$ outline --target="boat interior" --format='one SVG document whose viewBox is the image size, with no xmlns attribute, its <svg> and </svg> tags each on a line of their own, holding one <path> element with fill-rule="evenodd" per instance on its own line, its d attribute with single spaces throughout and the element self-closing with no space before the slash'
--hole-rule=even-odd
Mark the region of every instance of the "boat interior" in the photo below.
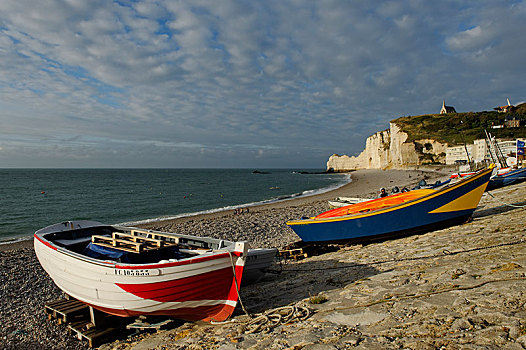
<svg viewBox="0 0 526 350">
<path fill-rule="evenodd" d="M 101 226 L 81 228 L 71 230 L 46 233 L 42 234 L 43 238 L 67 250 L 93 258 L 101 260 L 136 264 L 163 263 L 172 262 L 208 253 L 216 249 L 222 249 L 233 243 L 211 238 L 172 234 L 126 227 L 119 227 L 105 225 Z"/>
</svg>

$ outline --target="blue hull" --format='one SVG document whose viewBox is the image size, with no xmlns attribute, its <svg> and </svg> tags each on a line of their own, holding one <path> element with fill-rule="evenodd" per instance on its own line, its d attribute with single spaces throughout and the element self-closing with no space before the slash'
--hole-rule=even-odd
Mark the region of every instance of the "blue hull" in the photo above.
<svg viewBox="0 0 526 350">
<path fill-rule="evenodd" d="M 324 242 L 375 238 L 397 234 L 410 234 L 428 230 L 437 227 L 460 223 L 468 219 L 476 208 L 491 176 L 492 169 L 487 169 L 457 183 L 446 187 L 433 193 L 406 203 L 366 213 L 343 216 L 333 218 L 315 219 L 315 218 L 293 221 L 287 223 L 304 242 Z"/>
<path fill-rule="evenodd" d="M 486 190 L 489 191 L 498 188 L 510 185 L 521 182 L 526 180 L 526 167 L 521 169 L 517 169 L 505 174 L 496 176 L 490 179 L 488 186 Z"/>
</svg>

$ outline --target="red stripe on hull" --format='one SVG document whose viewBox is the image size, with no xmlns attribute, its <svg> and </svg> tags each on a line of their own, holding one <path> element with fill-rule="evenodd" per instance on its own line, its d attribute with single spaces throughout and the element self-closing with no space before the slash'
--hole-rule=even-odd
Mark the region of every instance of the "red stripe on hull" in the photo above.
<svg viewBox="0 0 526 350">
<path fill-rule="evenodd" d="M 103 312 L 113 315 L 123 317 L 134 317 L 142 315 L 159 315 L 170 316 L 179 319 L 189 321 L 198 321 L 200 320 L 208 322 L 213 321 L 223 321 L 229 318 L 232 314 L 235 308 L 235 307 L 229 305 L 219 304 L 220 305 L 206 306 L 202 306 L 191 308 L 183 308 L 159 310 L 154 312 L 149 313 L 131 310 L 121 310 L 102 307 L 91 305 L 93 307 Z"/>
<path fill-rule="evenodd" d="M 155 264 L 135 266 L 123 265 L 118 264 L 114 267 L 121 269 L 133 270 L 137 269 L 160 268 L 188 265 L 202 262 L 224 258 L 231 255 L 233 257 L 240 257 L 242 253 L 234 251 L 230 253 L 217 254 L 209 256 L 199 257 L 194 258 L 186 260 L 161 264 Z"/>
<path fill-rule="evenodd" d="M 162 282 L 142 284 L 127 284 L 117 283 L 117 285 L 125 291 L 143 299 L 148 299 L 160 302 L 179 302 L 205 300 L 228 300 L 237 301 L 237 292 L 234 283 L 233 272 L 231 267 L 225 268 L 190 277 Z M 238 286 L 240 283 L 243 270 L 243 266 L 236 266 L 236 274 L 238 278 Z"/>
</svg>

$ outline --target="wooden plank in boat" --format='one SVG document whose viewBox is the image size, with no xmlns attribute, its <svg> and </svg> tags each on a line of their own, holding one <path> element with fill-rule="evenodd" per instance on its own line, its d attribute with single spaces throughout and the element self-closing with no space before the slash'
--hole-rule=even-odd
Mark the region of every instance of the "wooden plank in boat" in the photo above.
<svg viewBox="0 0 526 350">
<path fill-rule="evenodd" d="M 111 237 L 96 235 L 92 235 L 92 243 L 121 250 L 139 253 L 143 251 L 144 245 L 143 243 L 130 241 L 126 240 L 118 239 Z"/>
<path fill-rule="evenodd" d="M 165 238 L 169 238 L 167 239 L 173 240 L 174 243 L 179 243 L 179 237 L 172 235 L 164 233 L 152 232 L 145 230 L 137 230 L 135 229 L 130 231 L 130 234 L 133 235 L 143 234 L 147 235 L 147 237 L 155 239 L 158 239 L 162 237 Z"/>
<path fill-rule="evenodd" d="M 143 243 L 147 244 L 150 243 L 158 247 L 161 247 L 167 245 L 171 245 L 174 243 L 167 242 L 157 239 L 147 237 L 139 236 L 121 232 L 113 232 L 112 234 L 112 238 L 117 239 L 132 240 L 130 241 L 136 242 Z"/>
<path fill-rule="evenodd" d="M 167 246 L 171 245 L 175 245 L 175 243 L 163 242 L 157 245 L 157 240 L 151 239 L 146 239 L 142 237 L 137 237 L 136 241 L 125 239 L 115 238 L 121 236 L 117 235 L 112 237 L 96 235 L 92 235 L 92 243 L 98 245 L 117 249 L 135 253 L 140 253 L 146 251 L 158 249 Z M 123 238 L 131 238 L 129 237 L 120 237 Z"/>
</svg>

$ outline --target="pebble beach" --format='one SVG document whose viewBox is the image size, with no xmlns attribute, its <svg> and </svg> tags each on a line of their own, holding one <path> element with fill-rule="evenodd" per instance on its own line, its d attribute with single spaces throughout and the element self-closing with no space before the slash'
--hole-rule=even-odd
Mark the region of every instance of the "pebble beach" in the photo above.
<svg viewBox="0 0 526 350">
<path fill-rule="evenodd" d="M 526 201 L 526 184 L 519 184 L 484 194 L 471 222 L 424 234 L 366 244 L 339 246 L 338 250 L 296 261 L 287 259 L 275 268 L 282 273 L 267 274 L 261 282 L 241 288 L 241 300 L 251 316 L 281 307 L 300 305 L 311 310 L 308 317 L 279 324 L 262 332 L 247 333 L 248 317 L 239 306 L 230 321 L 222 324 L 178 323 L 166 330 L 130 336 L 124 333 L 99 348 L 106 349 L 431 349 L 526 349 L 526 236 L 523 225 Z M 314 215 L 329 209 L 327 200 L 342 196 L 370 198 L 377 196 L 380 187 L 411 186 L 425 178 L 428 182 L 446 178 L 447 170 L 435 169 L 431 171 L 413 170 L 366 170 L 353 172 L 351 183 L 331 192 L 249 208 L 248 212 L 238 215 L 228 212 L 222 212 L 150 223 L 141 227 L 160 230 L 234 240 L 248 240 L 253 247 L 284 247 L 300 239 L 284 224 L 287 220 Z M 67 334 L 66 326 L 47 320 L 43 304 L 61 297 L 62 293 L 40 267 L 30 241 L 0 246 L 0 274 L 2 282 L 0 349 L 87 349 L 88 345 Z"/>
</svg>

